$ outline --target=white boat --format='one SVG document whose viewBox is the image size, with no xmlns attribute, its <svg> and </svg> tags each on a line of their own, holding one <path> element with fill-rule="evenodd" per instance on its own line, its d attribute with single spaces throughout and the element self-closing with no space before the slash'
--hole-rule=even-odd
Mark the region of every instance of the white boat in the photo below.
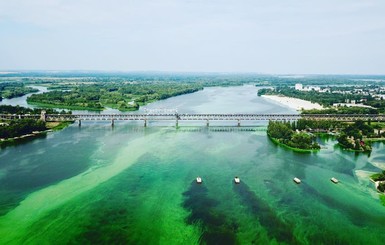
<svg viewBox="0 0 385 245">
<path fill-rule="evenodd" d="M 334 177 L 333 176 L 330 180 L 334 183 L 337 184 L 339 182 L 338 179 L 337 179 Z"/>
<path fill-rule="evenodd" d="M 199 175 L 196 179 L 196 182 L 199 184 L 203 183 L 202 182 L 201 176 L 200 178 Z"/>
<path fill-rule="evenodd" d="M 238 184 L 240 183 L 240 178 L 239 177 L 235 177 L 234 180 L 235 183 Z"/>
<path fill-rule="evenodd" d="M 295 183 L 300 184 L 301 182 L 302 181 L 298 178 L 296 176 L 293 180 Z"/>
</svg>

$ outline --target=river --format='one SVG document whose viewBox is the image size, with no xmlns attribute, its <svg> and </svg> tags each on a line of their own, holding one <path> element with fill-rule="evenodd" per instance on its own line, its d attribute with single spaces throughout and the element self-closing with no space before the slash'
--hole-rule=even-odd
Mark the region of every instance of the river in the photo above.
<svg viewBox="0 0 385 245">
<path fill-rule="evenodd" d="M 45 137 L 25 141 L 0 150 L 0 244 L 280 244 L 384 244 L 385 209 L 367 175 L 385 167 L 384 143 L 374 144 L 371 156 L 343 151 L 336 146 L 333 139 L 319 139 L 322 149 L 319 153 L 299 154 L 274 145 L 263 130 L 243 131 L 236 128 L 205 127 L 205 122 L 175 128 L 172 123 L 160 126 L 154 121 L 146 129 L 138 123 L 117 122 L 113 128 L 108 122 L 83 122 L 81 128 L 76 123 L 61 131 L 50 133 Z M 147 109 L 162 108 L 177 108 L 179 112 L 194 113 L 295 113 L 294 111 L 256 95 L 257 88 L 250 86 L 222 88 L 207 88 L 193 94 L 183 95 L 148 105 Z M 197 176 L 201 176 L 204 182 L 198 186 L 194 181 Z M 241 184 L 235 185 L 233 181 L 234 176 L 240 176 Z M 332 176 L 340 180 L 340 184 L 334 184 L 329 180 Z M 299 186 L 293 182 L 294 177 L 300 178 L 302 182 Z"/>
</svg>

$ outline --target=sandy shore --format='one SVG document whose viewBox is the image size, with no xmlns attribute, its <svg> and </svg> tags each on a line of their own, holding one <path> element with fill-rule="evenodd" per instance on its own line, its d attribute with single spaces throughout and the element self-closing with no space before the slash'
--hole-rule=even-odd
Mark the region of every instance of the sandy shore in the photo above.
<svg viewBox="0 0 385 245">
<path fill-rule="evenodd" d="M 291 108 L 296 110 L 300 110 L 305 109 L 305 110 L 312 109 L 324 109 L 324 107 L 317 103 L 312 103 L 312 102 L 300 99 L 282 96 L 274 95 L 262 95 L 264 98 L 273 100 L 283 105 Z"/>
</svg>

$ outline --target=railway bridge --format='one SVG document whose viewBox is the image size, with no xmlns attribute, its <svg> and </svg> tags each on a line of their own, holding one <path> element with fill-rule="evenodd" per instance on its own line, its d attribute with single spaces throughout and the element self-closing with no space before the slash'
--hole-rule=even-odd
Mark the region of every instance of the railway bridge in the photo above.
<svg viewBox="0 0 385 245">
<path fill-rule="evenodd" d="M 233 114 L 225 113 L 196 114 L 180 113 L 132 113 L 110 114 L 46 114 L 44 110 L 40 115 L 22 114 L 0 114 L 0 119 L 7 120 L 29 118 L 40 119 L 44 121 L 78 121 L 79 125 L 80 125 L 82 121 L 110 121 L 113 126 L 115 121 L 142 121 L 145 127 L 147 126 L 149 121 L 175 121 L 176 127 L 180 121 L 204 121 L 208 127 L 212 121 L 235 121 L 240 127 L 242 121 L 267 121 L 271 120 L 276 121 L 294 121 L 299 119 L 316 120 L 332 120 L 346 122 L 351 122 L 359 120 L 366 121 L 385 121 L 385 115 L 377 114 L 257 114 L 237 113 Z"/>
</svg>

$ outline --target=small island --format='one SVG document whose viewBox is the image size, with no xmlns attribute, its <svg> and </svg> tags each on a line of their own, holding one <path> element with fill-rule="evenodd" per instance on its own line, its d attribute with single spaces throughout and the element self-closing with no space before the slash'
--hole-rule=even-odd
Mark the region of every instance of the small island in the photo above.
<svg viewBox="0 0 385 245">
<path fill-rule="evenodd" d="M 329 134 L 336 138 L 339 146 L 346 150 L 358 152 L 369 152 L 372 150 L 371 146 L 371 142 L 380 141 L 385 141 L 385 134 L 383 131 L 384 125 L 383 123 L 358 121 L 352 122 L 341 122 L 333 120 L 313 120 L 302 119 L 292 122 L 278 122 L 270 121 L 267 132 L 270 139 L 279 144 L 285 146 L 294 150 L 303 152 L 319 150 L 320 146 L 314 141 L 317 135 Z"/>
<path fill-rule="evenodd" d="M 385 141 L 385 131 L 384 133 L 385 123 L 381 122 L 375 122 L 358 120 L 354 122 L 344 122 L 332 121 L 334 120 L 319 122 L 310 120 L 306 120 L 306 127 L 316 132 L 332 133 L 336 138 L 339 144 L 342 148 L 350 151 L 363 152 L 369 152 L 372 150 L 371 146 L 371 142 L 381 141 Z M 342 107 L 338 108 L 331 108 L 324 110 L 306 110 L 301 112 L 305 116 L 309 114 L 327 114 L 331 115 L 336 114 L 357 114 L 361 109 L 354 107 Z"/>
<path fill-rule="evenodd" d="M 61 108 L 81 110 L 103 110 L 107 107 L 124 111 L 134 111 L 138 110 L 140 106 L 156 101 L 184 94 L 193 93 L 203 89 L 203 86 L 197 83 L 169 82 L 109 82 L 87 83 L 84 82 L 80 84 L 66 84 L 64 91 L 62 87 L 47 87 L 53 91 L 39 94 L 34 94 L 27 98 L 27 103 L 39 106 Z"/>
<path fill-rule="evenodd" d="M 277 144 L 284 146 L 297 152 L 309 152 L 317 151 L 321 148 L 318 143 L 314 141 L 315 137 L 313 134 L 305 132 L 296 131 L 296 122 L 291 123 L 289 122 L 269 121 L 267 132 L 267 134 L 272 141 Z"/>
</svg>

